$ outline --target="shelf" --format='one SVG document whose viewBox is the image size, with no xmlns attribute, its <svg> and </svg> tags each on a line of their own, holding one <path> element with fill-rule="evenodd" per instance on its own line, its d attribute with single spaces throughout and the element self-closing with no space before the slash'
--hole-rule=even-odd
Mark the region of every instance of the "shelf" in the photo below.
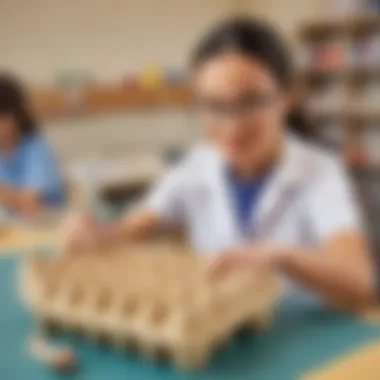
<svg viewBox="0 0 380 380">
<path fill-rule="evenodd" d="M 303 76 L 308 80 L 329 80 L 340 79 L 349 80 L 353 82 L 362 82 L 371 79 L 376 78 L 380 78 L 380 62 L 371 66 L 344 67 L 337 69 L 309 68 L 303 71 Z"/>
<path fill-rule="evenodd" d="M 315 41 L 335 36 L 346 35 L 353 37 L 363 35 L 377 31 L 380 31 L 380 14 L 363 14 L 358 16 L 357 15 L 350 18 L 344 19 L 316 20 L 305 24 L 300 30 L 300 39 Z"/>
<path fill-rule="evenodd" d="M 347 26 L 347 22 L 344 20 L 337 19 L 335 20 L 316 20 L 305 24 L 304 26 L 300 28 L 300 38 L 304 40 L 318 40 L 323 39 L 330 36 L 335 35 L 343 34 Z"/>
<path fill-rule="evenodd" d="M 380 36 L 380 13 L 371 15 L 354 15 L 350 18 L 342 19 L 317 20 L 313 22 L 306 23 L 300 30 L 299 36 L 306 49 L 311 49 L 321 41 L 321 53 L 325 49 L 332 57 L 325 58 L 325 63 L 329 59 L 336 65 L 324 68 L 313 67 L 314 61 L 309 61 L 309 66 L 301 72 L 302 85 L 304 86 L 306 96 L 314 94 L 318 96 L 316 92 L 327 85 L 326 92 L 328 98 L 320 99 L 325 101 L 320 105 L 326 105 L 325 109 L 321 108 L 309 108 L 309 115 L 316 125 L 331 127 L 340 127 L 339 144 L 335 148 L 340 151 L 345 160 L 348 170 L 359 182 L 372 181 L 380 182 L 380 162 L 366 162 L 366 142 L 356 150 L 355 146 L 351 146 L 355 138 L 361 139 L 364 134 L 366 139 L 371 138 L 372 132 L 376 139 L 380 129 L 380 108 L 378 109 L 371 96 L 372 89 L 365 90 L 367 84 L 377 83 L 380 78 L 380 62 L 369 65 L 363 60 L 357 59 L 355 63 L 352 48 L 375 33 Z M 335 94 L 329 91 L 329 85 L 333 86 L 337 85 Z M 318 105 L 318 97 L 312 98 L 316 103 L 311 102 L 309 106 Z M 340 59 L 344 53 L 344 59 L 337 61 L 334 54 L 338 54 Z M 322 128 L 321 135 L 328 134 Z M 370 132 L 367 128 L 376 129 Z M 369 101 L 365 102 L 367 95 Z M 357 96 L 357 102 L 353 101 Z"/>
<path fill-rule="evenodd" d="M 316 80 L 320 80 L 333 79 L 346 76 L 347 74 L 346 70 L 344 68 L 340 69 L 317 68 L 312 67 L 309 68 L 304 70 L 302 75 L 307 79 Z"/>
<path fill-rule="evenodd" d="M 360 163 L 362 164 L 346 163 L 347 166 L 351 173 L 356 176 L 361 177 L 374 177 L 372 176 L 379 177 L 380 175 L 380 164 Z"/>
<path fill-rule="evenodd" d="M 357 123 L 379 123 L 379 129 L 380 127 L 380 112 L 364 112 L 356 111 L 349 109 L 340 111 L 336 110 L 337 111 L 309 111 L 310 116 L 314 120 L 336 120 L 345 123 L 349 122 L 350 123 L 354 122 Z M 347 128 L 352 128 L 351 126 L 347 126 Z"/>
<path fill-rule="evenodd" d="M 171 108 L 186 107 L 192 103 L 192 96 L 189 86 L 185 84 L 180 85 L 164 86 L 155 89 L 131 88 L 119 86 L 93 86 L 74 91 L 69 91 L 45 89 L 31 90 L 31 97 L 32 105 L 38 117 L 45 119 L 82 116 L 86 115 L 137 110 L 147 109 Z"/>
<path fill-rule="evenodd" d="M 349 33 L 353 36 L 360 36 L 373 33 L 374 32 L 380 32 L 380 14 L 371 14 L 363 15 L 352 20 L 348 25 Z"/>
<path fill-rule="evenodd" d="M 380 125 L 380 112 L 368 112 L 362 113 L 356 112 L 351 112 L 347 111 L 346 114 L 346 118 L 347 116 L 348 120 L 353 121 L 357 123 L 379 123 L 379 127 Z"/>
</svg>

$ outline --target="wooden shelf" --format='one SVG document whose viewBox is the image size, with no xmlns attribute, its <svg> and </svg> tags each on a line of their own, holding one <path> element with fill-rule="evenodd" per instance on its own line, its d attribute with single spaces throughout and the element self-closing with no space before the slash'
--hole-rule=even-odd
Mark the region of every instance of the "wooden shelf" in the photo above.
<svg viewBox="0 0 380 380">
<path fill-rule="evenodd" d="M 118 86 L 93 86 L 84 88 L 80 90 L 65 91 L 46 89 L 31 90 L 31 99 L 33 107 L 38 117 L 44 119 L 81 116 L 95 114 L 150 109 L 187 107 L 192 103 L 192 95 L 189 86 L 185 84 L 180 85 L 164 86 L 155 89 L 133 88 Z"/>
<path fill-rule="evenodd" d="M 303 75 L 306 80 L 327 80 L 340 78 L 341 79 L 349 80 L 353 82 L 362 82 L 366 80 L 376 78 L 380 78 L 380 62 L 371 66 L 343 67 L 338 69 L 311 68 L 304 70 Z"/>
<path fill-rule="evenodd" d="M 350 122 L 363 123 L 379 123 L 380 128 L 380 112 L 361 112 L 353 110 L 347 109 L 340 111 L 323 112 L 325 111 L 310 112 L 310 116 L 315 120 L 338 120 L 344 123 Z M 347 125 L 347 129 L 352 127 Z"/>
<path fill-rule="evenodd" d="M 315 67 L 312 67 L 305 69 L 302 74 L 305 79 L 310 80 L 321 80 L 332 79 L 346 76 L 347 74 L 346 70 L 344 68 L 338 69 L 319 68 Z"/>
<path fill-rule="evenodd" d="M 310 61 L 308 67 L 301 72 L 301 82 L 304 87 L 306 97 L 316 91 L 323 90 L 323 86 L 338 86 L 336 96 L 327 89 L 327 93 L 331 100 L 329 105 L 325 97 L 326 110 L 319 108 L 309 109 L 309 115 L 316 125 L 321 125 L 321 138 L 325 136 L 328 142 L 338 142 L 334 146 L 341 154 L 348 169 L 355 179 L 356 183 L 365 183 L 369 181 L 380 182 L 380 162 L 370 162 L 365 159 L 372 157 L 371 152 L 365 152 L 367 139 L 373 134 L 375 144 L 380 133 L 380 110 L 375 109 L 376 105 L 371 97 L 372 90 L 366 95 L 365 86 L 374 82 L 378 83 L 380 76 L 380 62 L 374 63 L 370 66 L 358 59 L 357 62 L 350 61 L 351 53 L 351 48 L 365 41 L 367 37 L 371 38 L 373 34 L 380 35 L 380 13 L 371 15 L 353 15 L 350 19 L 321 20 L 305 24 L 301 29 L 299 35 L 302 44 L 309 49 L 319 48 L 318 43 L 326 44 L 327 53 L 331 45 L 332 63 L 340 63 L 330 69 L 326 66 L 326 69 L 313 66 L 314 62 Z M 340 135 L 332 138 L 322 127 L 338 126 Z M 337 62 L 334 49 L 338 49 L 336 54 L 344 54 L 343 59 Z M 357 95 L 359 102 L 353 101 Z M 368 102 L 364 103 L 367 95 Z M 371 151 L 375 147 L 368 147 Z M 370 132 L 368 128 L 375 129 Z M 321 45 L 322 53 L 324 47 Z"/>
<path fill-rule="evenodd" d="M 362 163 L 358 164 L 350 163 L 346 163 L 346 164 L 351 172 L 353 174 L 357 176 L 364 177 L 372 177 L 377 176 L 375 177 L 380 177 L 380 164 Z"/>
<path fill-rule="evenodd" d="M 348 74 L 350 82 L 355 85 L 365 83 L 371 80 L 379 80 L 380 78 L 380 62 L 377 63 L 377 64 L 371 67 L 358 67 L 354 69 L 351 69 Z"/>
<path fill-rule="evenodd" d="M 315 20 L 304 25 L 300 30 L 300 38 L 304 40 L 320 40 L 334 36 L 345 35 L 356 37 L 377 31 L 380 31 L 380 14 L 361 14 L 363 15 L 358 15 L 345 19 Z"/>
<path fill-rule="evenodd" d="M 310 22 L 306 24 L 300 28 L 300 38 L 304 40 L 318 40 L 326 38 L 335 35 L 343 34 L 345 31 L 347 23 L 345 21 L 337 19 L 338 20 L 317 20 Z"/>
<path fill-rule="evenodd" d="M 348 23 L 348 32 L 354 37 L 358 37 L 376 32 L 380 32 L 380 15 L 375 13 L 376 14 L 371 14 L 363 15 L 359 17 L 354 19 Z"/>
</svg>

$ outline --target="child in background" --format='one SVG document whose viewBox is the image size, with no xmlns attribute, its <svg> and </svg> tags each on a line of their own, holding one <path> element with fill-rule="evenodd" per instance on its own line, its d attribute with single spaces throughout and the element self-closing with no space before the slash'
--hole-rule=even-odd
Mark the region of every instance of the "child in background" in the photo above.
<svg viewBox="0 0 380 380">
<path fill-rule="evenodd" d="M 57 206 L 63 203 L 65 194 L 63 181 L 53 153 L 38 131 L 37 124 L 32 114 L 23 89 L 19 82 L 9 75 L 0 73 L 0 205 L 11 212 L 26 216 L 31 216 L 37 212 L 44 206 Z"/>
</svg>

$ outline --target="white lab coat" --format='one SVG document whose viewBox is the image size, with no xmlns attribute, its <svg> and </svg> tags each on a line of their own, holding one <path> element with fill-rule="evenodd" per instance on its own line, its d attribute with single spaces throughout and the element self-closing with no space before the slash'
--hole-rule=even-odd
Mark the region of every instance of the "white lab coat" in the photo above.
<svg viewBox="0 0 380 380">
<path fill-rule="evenodd" d="M 251 231 L 250 239 L 281 243 L 302 245 L 312 247 L 329 235 L 342 229 L 361 229 L 361 218 L 354 199 L 352 190 L 341 163 L 333 156 L 288 134 L 281 161 L 269 180 L 256 209 L 253 210 L 249 231 Z M 203 253 L 212 254 L 229 247 L 245 242 L 246 238 L 240 233 L 233 210 L 225 175 L 225 166 L 222 158 L 215 149 L 205 144 L 193 149 L 186 158 L 155 187 L 147 199 L 148 205 L 158 213 L 166 223 L 184 226 L 188 232 L 190 240 L 196 250 Z"/>
<path fill-rule="evenodd" d="M 270 177 L 256 209 L 252 210 L 251 222 L 248 231 L 252 232 L 248 240 L 259 240 L 313 248 L 330 235 L 338 231 L 347 229 L 360 230 L 362 225 L 361 217 L 349 182 L 342 165 L 337 158 L 314 146 L 307 144 L 292 135 L 287 135 L 281 161 Z M 147 200 L 148 206 L 157 212 L 165 223 L 185 227 L 196 251 L 203 254 L 217 254 L 222 250 L 247 242 L 247 236 L 240 233 L 234 213 L 225 176 L 225 165 L 222 158 L 215 149 L 208 145 L 204 144 L 194 148 L 183 161 L 164 178 L 150 193 Z M 288 293 L 295 293 L 299 299 L 320 305 L 321 299 L 310 295 L 287 278 L 279 278 Z"/>
</svg>

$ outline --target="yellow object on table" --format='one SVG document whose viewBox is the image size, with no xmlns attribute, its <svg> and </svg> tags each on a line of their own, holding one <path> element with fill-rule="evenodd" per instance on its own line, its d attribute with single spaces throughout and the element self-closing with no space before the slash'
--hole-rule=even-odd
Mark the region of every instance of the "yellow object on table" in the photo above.
<svg viewBox="0 0 380 380">
<path fill-rule="evenodd" d="M 361 314 L 361 318 L 365 321 L 369 323 L 376 323 L 374 324 L 380 323 L 380 310 L 379 306 L 377 306 L 373 308 L 365 311 L 365 312 Z"/>
<path fill-rule="evenodd" d="M 52 245 L 56 243 L 58 238 L 58 232 L 57 228 L 53 228 L 37 226 L 20 225 L 18 226 L 0 226 L 0 255 L 12 254 L 20 251 L 20 250 L 37 248 L 39 247 Z"/>
<path fill-rule="evenodd" d="M 50 209 L 46 209 L 41 212 L 34 219 L 29 221 L 21 219 L 17 220 L 2 221 L 0 224 L 0 255 L 4 255 L 18 253 L 23 250 L 27 250 L 49 246 L 56 245 L 59 237 L 59 229 L 58 227 L 64 215 L 63 210 Z"/>
<path fill-rule="evenodd" d="M 320 369 L 318 369 L 302 377 L 301 380 L 376 380 L 380 379 L 380 341 L 377 340 L 365 345 L 354 351 L 344 356 L 333 361 Z"/>
</svg>

